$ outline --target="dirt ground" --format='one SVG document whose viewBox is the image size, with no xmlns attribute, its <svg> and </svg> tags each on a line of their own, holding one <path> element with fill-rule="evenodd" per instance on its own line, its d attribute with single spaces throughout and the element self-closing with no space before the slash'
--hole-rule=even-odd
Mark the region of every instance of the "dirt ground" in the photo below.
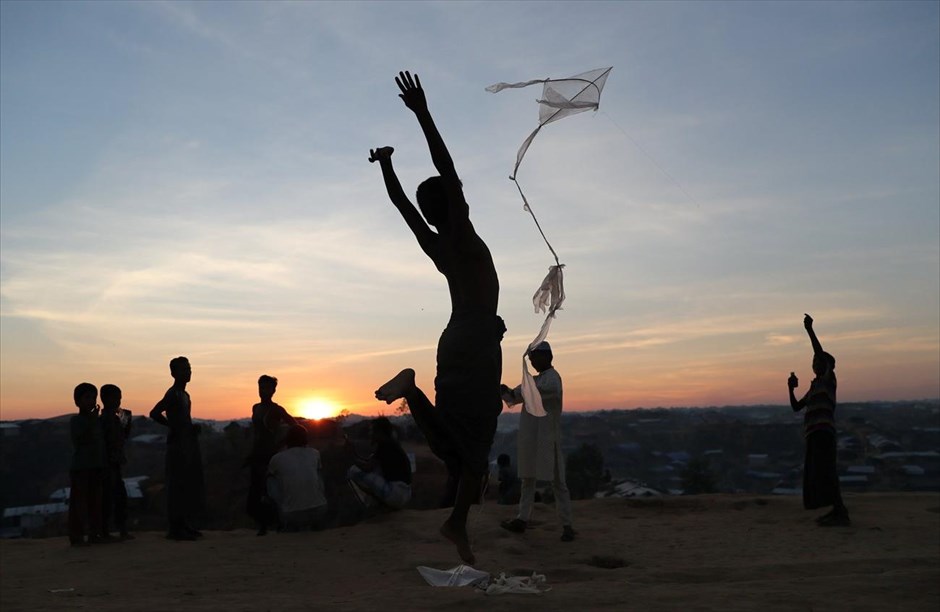
<svg viewBox="0 0 940 612">
<path fill-rule="evenodd" d="M 460 564 L 453 547 L 437 534 L 446 510 L 410 511 L 379 515 L 357 525 L 314 533 L 257 535 L 247 530 L 209 532 L 198 542 L 167 541 L 160 532 L 141 532 L 130 542 L 72 549 L 65 538 L 3 541 L 0 546 L 0 605 L 5 612 L 20 610 L 292 610 L 319 609 L 342 610 L 518 609 L 561 610 L 854 610 L 940 610 L 940 494 L 893 494 L 847 495 L 853 526 L 821 529 L 814 524 L 815 513 L 802 510 L 799 498 L 715 495 L 639 500 L 607 499 L 574 502 L 576 541 L 563 544 L 553 506 L 536 504 L 533 527 L 522 536 L 500 529 L 499 520 L 513 516 L 513 508 L 491 504 L 473 510 L 469 522 L 478 568 L 496 576 L 544 574 L 549 592 L 488 596 L 474 587 L 436 588 L 426 584 L 415 569 L 419 564 L 445 570 Z"/>
</svg>

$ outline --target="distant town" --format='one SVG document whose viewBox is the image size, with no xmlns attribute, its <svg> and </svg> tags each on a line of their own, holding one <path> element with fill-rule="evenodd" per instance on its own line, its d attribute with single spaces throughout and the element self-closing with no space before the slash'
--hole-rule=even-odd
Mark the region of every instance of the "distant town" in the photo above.
<svg viewBox="0 0 940 612">
<path fill-rule="evenodd" d="M 706 493 L 742 493 L 762 495 L 800 495 L 803 459 L 802 418 L 787 406 L 742 406 L 738 407 L 637 409 L 570 413 L 563 415 L 563 448 L 569 464 L 569 484 L 575 497 L 641 497 Z M 839 471 L 843 492 L 892 491 L 940 491 L 940 400 L 839 404 L 837 411 Z M 3 509 L 2 537 L 38 537 L 64 534 L 64 518 L 68 511 L 69 415 L 50 419 L 0 422 L 0 505 Z M 230 421 L 203 421 L 202 443 L 209 497 L 211 528 L 235 528 L 250 525 L 243 508 L 248 476 L 243 466 L 250 447 L 249 419 Z M 163 522 L 163 452 L 166 430 L 138 413 L 134 419 L 124 474 L 136 529 L 159 529 Z M 311 445 L 321 450 L 328 488 L 336 499 L 335 524 L 349 524 L 356 519 L 343 508 L 343 477 L 348 460 L 342 451 L 343 432 L 365 440 L 364 416 L 346 415 L 335 419 L 305 421 Z M 411 506 L 417 509 L 434 508 L 445 471 L 428 451 L 410 416 L 405 412 L 393 417 L 415 469 L 415 494 Z M 491 454 L 493 460 L 503 452 L 515 460 L 519 409 L 503 412 Z M 593 457 L 598 476 L 588 488 L 572 482 L 571 459 L 585 455 Z"/>
</svg>

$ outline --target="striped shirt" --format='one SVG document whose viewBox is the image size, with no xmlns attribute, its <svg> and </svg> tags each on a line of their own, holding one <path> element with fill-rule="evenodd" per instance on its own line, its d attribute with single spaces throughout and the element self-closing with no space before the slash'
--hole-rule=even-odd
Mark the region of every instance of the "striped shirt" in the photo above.
<svg viewBox="0 0 940 612">
<path fill-rule="evenodd" d="M 804 423 L 804 435 L 808 435 L 816 431 L 829 431 L 835 434 L 835 424 L 834 415 L 836 404 L 836 395 L 837 381 L 834 373 L 831 369 L 828 373 L 814 378 L 809 389 L 801 401 L 805 404 Z"/>
</svg>

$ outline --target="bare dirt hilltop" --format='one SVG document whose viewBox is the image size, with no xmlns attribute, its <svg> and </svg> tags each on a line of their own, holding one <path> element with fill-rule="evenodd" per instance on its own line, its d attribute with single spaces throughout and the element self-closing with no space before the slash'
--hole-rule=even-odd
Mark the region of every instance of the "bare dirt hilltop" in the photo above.
<svg viewBox="0 0 940 612">
<path fill-rule="evenodd" d="M 574 514 L 579 537 L 572 543 L 562 543 L 552 506 L 536 505 L 536 525 L 522 537 L 500 529 L 499 520 L 513 516 L 511 507 L 491 505 L 473 509 L 470 524 L 479 569 L 495 574 L 545 574 L 550 592 L 488 596 L 474 587 L 436 588 L 427 585 L 415 569 L 419 564 L 445 570 L 460 564 L 452 547 L 436 534 L 447 511 L 408 511 L 378 516 L 355 526 L 314 533 L 257 535 L 245 530 L 208 532 L 200 542 L 169 542 L 156 532 L 137 533 L 137 540 L 71 550 L 64 538 L 4 541 L 0 546 L 0 606 L 5 612 L 66 609 L 113 610 L 428 610 L 432 609 L 541 610 L 828 610 L 940 610 L 940 494 L 893 493 L 847 496 L 853 525 L 845 528 L 819 528 L 812 522 L 817 513 L 803 511 L 798 498 L 717 495 L 640 500 L 606 499 L 575 502 Z"/>
</svg>

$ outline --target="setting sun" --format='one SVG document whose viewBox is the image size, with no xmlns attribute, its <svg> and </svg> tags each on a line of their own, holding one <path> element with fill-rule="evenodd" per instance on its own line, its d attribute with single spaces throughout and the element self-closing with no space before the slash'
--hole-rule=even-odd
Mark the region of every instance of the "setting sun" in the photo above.
<svg viewBox="0 0 940 612">
<path fill-rule="evenodd" d="M 298 404 L 298 415 L 306 419 L 317 420 L 336 416 L 340 411 L 336 404 L 328 400 L 318 397 L 301 399 Z"/>
</svg>

